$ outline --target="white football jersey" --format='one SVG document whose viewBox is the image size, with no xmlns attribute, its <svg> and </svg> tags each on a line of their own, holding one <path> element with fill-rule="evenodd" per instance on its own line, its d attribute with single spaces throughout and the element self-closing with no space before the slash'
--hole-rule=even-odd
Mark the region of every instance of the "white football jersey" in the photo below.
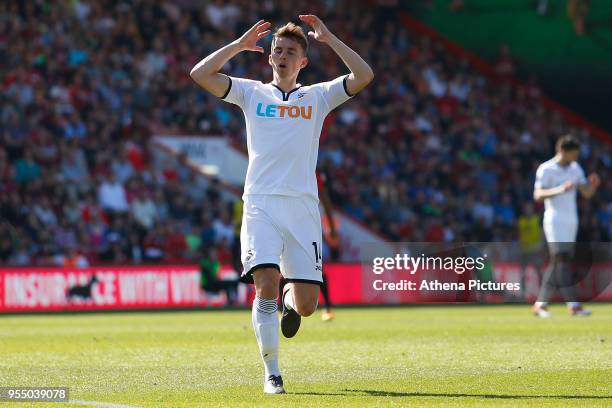
<svg viewBox="0 0 612 408">
<path fill-rule="evenodd" d="M 583 169 L 577 162 L 573 162 L 569 165 L 565 166 L 560 165 L 555 157 L 541 164 L 536 171 L 536 175 L 535 188 L 549 189 L 557 187 L 569 181 L 575 184 L 576 188 L 570 190 L 550 198 L 544 200 L 545 205 L 544 222 L 567 223 L 578 223 L 578 218 L 576 198 L 578 185 L 583 184 L 587 182 Z"/>
<path fill-rule="evenodd" d="M 310 196 L 318 200 L 317 186 L 315 172 L 317 160 L 320 136 L 324 120 L 329 112 L 350 98 L 346 86 L 346 75 L 331 81 L 307 86 L 300 86 L 288 92 L 284 92 L 274 84 L 240 78 L 230 77 L 229 89 L 222 99 L 237 105 L 243 110 L 246 122 L 248 155 L 249 160 L 245 183 L 244 196 L 258 194 L 296 196 Z"/>
</svg>

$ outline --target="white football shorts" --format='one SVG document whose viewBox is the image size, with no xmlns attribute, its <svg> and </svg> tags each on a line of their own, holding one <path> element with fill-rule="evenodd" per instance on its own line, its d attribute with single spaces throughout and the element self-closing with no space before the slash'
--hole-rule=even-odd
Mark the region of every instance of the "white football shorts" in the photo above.
<svg viewBox="0 0 612 408">
<path fill-rule="evenodd" d="M 554 220 L 554 221 L 545 220 L 543 223 L 543 227 L 546 239 L 550 250 L 554 253 L 573 252 L 578 228 L 578 223 L 571 220 L 567 221 Z"/>
<path fill-rule="evenodd" d="M 244 197 L 244 206 L 241 230 L 241 260 L 244 267 L 244 271 L 241 277 L 241 281 L 247 283 L 253 283 L 252 273 L 259 268 L 266 267 L 277 268 L 288 282 L 303 282 L 320 284 L 322 280 L 322 235 L 321 222 L 318 202 L 310 197 L 298 197 L 275 195 L 249 195 Z"/>
</svg>

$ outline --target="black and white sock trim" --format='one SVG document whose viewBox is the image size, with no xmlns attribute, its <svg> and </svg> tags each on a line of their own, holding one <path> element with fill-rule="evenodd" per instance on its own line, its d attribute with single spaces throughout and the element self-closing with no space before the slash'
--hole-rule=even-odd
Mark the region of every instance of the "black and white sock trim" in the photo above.
<svg viewBox="0 0 612 408">
<path fill-rule="evenodd" d="M 277 313 L 278 309 L 278 299 L 264 299 L 256 297 L 253 303 L 253 307 L 259 312 L 267 314 Z"/>
</svg>

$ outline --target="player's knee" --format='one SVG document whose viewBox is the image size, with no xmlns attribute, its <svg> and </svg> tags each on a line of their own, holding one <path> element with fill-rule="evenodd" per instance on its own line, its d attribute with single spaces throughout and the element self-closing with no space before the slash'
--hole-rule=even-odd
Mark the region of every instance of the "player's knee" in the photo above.
<svg viewBox="0 0 612 408">
<path fill-rule="evenodd" d="M 317 307 L 317 303 L 315 302 L 300 302 L 296 304 L 296 310 L 301 316 L 306 317 L 310 316 L 311 315 L 315 312 Z"/>
</svg>

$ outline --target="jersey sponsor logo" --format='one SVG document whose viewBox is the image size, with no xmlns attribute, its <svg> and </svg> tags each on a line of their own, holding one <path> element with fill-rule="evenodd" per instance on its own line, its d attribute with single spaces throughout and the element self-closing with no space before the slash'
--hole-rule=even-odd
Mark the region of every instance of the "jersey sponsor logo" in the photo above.
<svg viewBox="0 0 612 408">
<path fill-rule="evenodd" d="M 301 118 L 309 121 L 312 117 L 312 105 L 304 106 L 281 105 L 271 104 L 265 105 L 262 103 L 258 103 L 256 113 L 258 117 L 273 118 L 286 118 L 296 119 Z"/>
</svg>

